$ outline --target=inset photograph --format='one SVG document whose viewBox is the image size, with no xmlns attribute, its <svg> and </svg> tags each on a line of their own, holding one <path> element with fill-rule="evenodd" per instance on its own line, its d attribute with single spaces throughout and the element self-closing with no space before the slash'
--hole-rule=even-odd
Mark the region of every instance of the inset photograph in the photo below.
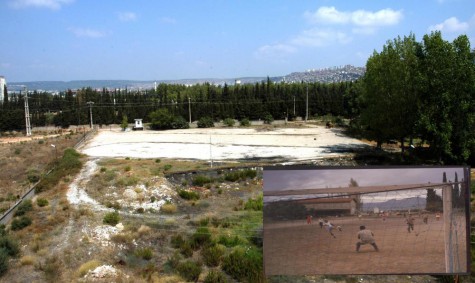
<svg viewBox="0 0 475 283">
<path fill-rule="evenodd" d="M 469 274 L 469 167 L 394 167 L 384 168 L 358 167 L 354 168 L 302 167 L 264 167 L 264 268 L 266 275 L 371 274 Z"/>
</svg>

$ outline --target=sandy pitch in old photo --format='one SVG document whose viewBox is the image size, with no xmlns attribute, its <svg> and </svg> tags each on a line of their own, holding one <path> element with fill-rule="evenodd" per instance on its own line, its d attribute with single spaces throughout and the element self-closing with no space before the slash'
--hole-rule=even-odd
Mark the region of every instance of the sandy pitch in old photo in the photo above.
<svg viewBox="0 0 475 283">
<path fill-rule="evenodd" d="M 469 169 L 464 167 L 358 168 L 320 168 L 266 167 L 264 172 L 264 266 L 266 275 L 358 274 L 464 274 L 469 272 L 468 245 L 468 225 Z"/>
</svg>

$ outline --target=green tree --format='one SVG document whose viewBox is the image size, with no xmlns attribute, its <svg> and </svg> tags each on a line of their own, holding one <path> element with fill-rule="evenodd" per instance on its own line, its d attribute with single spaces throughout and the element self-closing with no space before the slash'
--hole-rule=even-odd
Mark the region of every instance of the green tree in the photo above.
<svg viewBox="0 0 475 283">
<path fill-rule="evenodd" d="M 128 120 L 126 115 L 123 115 L 122 120 L 121 127 L 124 132 L 127 129 L 128 125 Z"/>
</svg>

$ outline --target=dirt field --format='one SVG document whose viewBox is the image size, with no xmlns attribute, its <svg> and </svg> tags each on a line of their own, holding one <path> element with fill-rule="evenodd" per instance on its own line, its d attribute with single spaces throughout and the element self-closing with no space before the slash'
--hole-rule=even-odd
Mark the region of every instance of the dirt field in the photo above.
<svg viewBox="0 0 475 283">
<path fill-rule="evenodd" d="M 368 145 L 356 139 L 344 136 L 341 129 L 327 129 L 323 126 L 307 125 L 301 128 L 215 128 L 157 131 L 146 130 L 142 131 L 132 131 L 124 132 L 119 128 L 103 129 L 87 144 L 82 148 L 82 152 L 92 157 L 122 157 L 126 156 L 137 158 L 170 158 L 204 160 L 253 160 L 257 159 L 279 161 L 293 161 L 312 160 L 326 157 L 337 156 L 362 148 L 367 148 Z"/>
<path fill-rule="evenodd" d="M 315 220 L 309 225 L 305 220 L 274 223 L 264 223 L 264 261 L 266 275 L 276 275 L 280 274 L 295 275 L 326 274 L 428 274 L 445 273 L 444 235 L 443 228 L 443 220 L 437 221 L 432 215 L 428 224 L 424 224 L 421 218 L 416 219 L 414 232 L 408 233 L 403 216 L 394 216 L 383 221 L 379 218 L 373 218 L 367 217 L 360 220 L 354 217 L 338 218 L 329 218 L 331 223 L 342 226 L 342 231 L 334 230 L 335 239 L 324 229 L 321 229 Z M 357 234 L 360 225 L 364 225 L 373 232 L 380 251 L 376 252 L 371 245 L 363 245 L 357 254 L 356 250 Z M 463 231 L 459 231 L 459 251 L 466 251 L 466 239 Z M 466 255 L 460 252 L 459 261 L 461 267 L 466 270 Z"/>
</svg>

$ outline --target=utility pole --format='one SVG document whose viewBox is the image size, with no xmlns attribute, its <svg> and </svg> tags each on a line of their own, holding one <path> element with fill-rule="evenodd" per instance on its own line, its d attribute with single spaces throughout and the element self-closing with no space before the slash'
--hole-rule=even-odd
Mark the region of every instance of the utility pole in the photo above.
<svg viewBox="0 0 475 283">
<path fill-rule="evenodd" d="M 191 118 L 191 100 L 189 96 L 188 99 L 188 104 L 189 108 L 188 106 L 189 114 L 189 121 L 190 125 L 192 123 Z"/>
<path fill-rule="evenodd" d="M 92 105 L 95 103 L 91 101 L 88 101 L 90 102 L 85 103 L 89 105 L 90 113 L 90 127 L 92 130 L 93 126 L 92 111 Z"/>
<path fill-rule="evenodd" d="M 305 122 L 307 122 L 308 118 L 308 84 L 307 82 L 306 91 L 306 111 Z"/>
<path fill-rule="evenodd" d="M 25 94 L 24 98 L 25 108 L 25 112 L 26 130 L 26 136 L 31 136 L 31 129 L 30 118 L 28 102 L 28 94 L 27 89 L 28 88 L 24 87 Z"/>
<path fill-rule="evenodd" d="M 295 116 L 296 118 L 296 113 L 295 98 L 295 94 L 293 98 L 293 104 L 294 102 L 293 107 L 294 118 Z"/>
</svg>

